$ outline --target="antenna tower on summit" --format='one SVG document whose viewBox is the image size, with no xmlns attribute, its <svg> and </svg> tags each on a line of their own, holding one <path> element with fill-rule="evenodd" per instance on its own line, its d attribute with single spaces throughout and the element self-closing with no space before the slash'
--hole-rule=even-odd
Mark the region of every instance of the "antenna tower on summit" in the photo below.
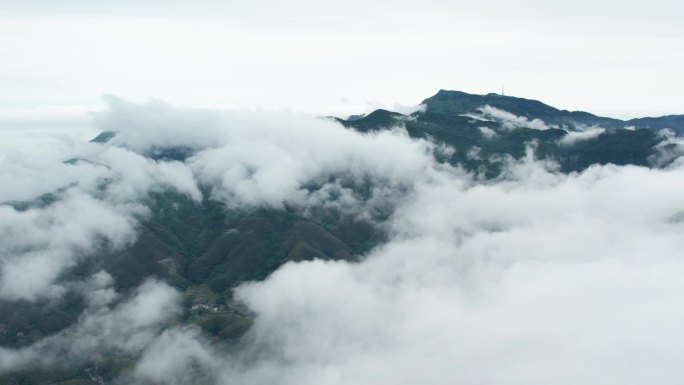
<svg viewBox="0 0 684 385">
<path fill-rule="evenodd" d="M 501 96 L 505 96 L 505 91 L 504 93 L 505 89 L 505 86 L 502 86 Z"/>
</svg>

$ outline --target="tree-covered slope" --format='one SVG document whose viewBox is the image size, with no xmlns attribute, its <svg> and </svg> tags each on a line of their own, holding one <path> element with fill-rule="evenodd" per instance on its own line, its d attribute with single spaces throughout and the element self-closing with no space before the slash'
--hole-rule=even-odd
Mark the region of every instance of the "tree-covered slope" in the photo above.
<svg viewBox="0 0 684 385">
<path fill-rule="evenodd" d="M 564 172 L 580 171 L 594 164 L 638 165 L 649 166 L 651 158 L 657 155 L 656 145 L 662 141 L 658 129 L 669 128 L 675 131 L 680 129 L 681 117 L 646 118 L 628 121 L 597 116 L 585 112 L 560 110 L 538 101 L 495 94 L 475 95 L 457 91 L 440 90 L 437 94 L 423 101 L 426 110 L 408 116 L 384 110 L 377 110 L 363 117 L 340 121 L 347 126 L 363 132 L 403 126 L 411 137 L 429 139 L 449 146 L 456 151 L 445 158 L 452 164 L 459 164 L 472 171 L 483 171 L 489 177 L 496 176 L 500 167 L 501 156 L 523 157 L 527 146 L 534 146 L 537 158 L 556 161 Z"/>
</svg>

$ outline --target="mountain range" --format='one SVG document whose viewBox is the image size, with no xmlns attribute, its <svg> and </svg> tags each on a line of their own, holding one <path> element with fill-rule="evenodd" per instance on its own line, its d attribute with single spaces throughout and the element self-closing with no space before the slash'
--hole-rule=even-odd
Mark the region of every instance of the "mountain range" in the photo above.
<svg viewBox="0 0 684 385">
<path fill-rule="evenodd" d="M 143 203 L 151 210 L 149 216 L 141 223 L 137 240 L 124 250 L 111 250 L 103 245 L 97 258 L 84 259 L 64 275 L 62 279 L 76 281 L 103 270 L 112 275 L 118 292 L 131 291 L 151 276 L 169 283 L 184 294 L 185 312 L 181 322 L 199 326 L 211 339 L 234 347 L 252 323 L 252 315 L 233 300 L 232 289 L 244 282 L 263 280 L 285 263 L 315 259 L 357 261 L 387 238 L 386 230 L 376 225 L 392 215 L 392 209 L 374 211 L 370 218 L 360 218 L 330 207 L 316 207 L 306 212 L 286 205 L 283 210 L 268 208 L 233 208 L 211 199 L 197 201 L 170 191 L 159 191 L 148 195 Z M 457 91 L 440 90 L 437 94 L 424 100 L 419 111 L 408 115 L 380 109 L 366 115 L 331 119 L 350 129 L 366 133 L 396 130 L 431 143 L 435 158 L 487 179 L 500 178 L 505 163 L 529 156 L 555 163 L 561 173 L 577 172 L 597 164 L 634 165 L 648 167 L 664 167 L 684 152 L 676 137 L 684 132 L 684 115 L 624 120 L 597 116 L 586 112 L 561 110 L 538 101 L 494 94 L 475 95 Z M 88 305 L 75 292 L 48 306 L 44 303 L 0 301 L 0 345 L 20 349 L 67 328 L 77 321 Z M 0 376 L 0 384 L 88 384 L 115 379 L 125 369 L 134 365 L 135 357 L 113 351 L 74 367 L 22 370 Z M 155 149 L 146 154 L 150 159 L 183 161 L 194 155 L 194 149 L 175 146 Z M 34 201 L 8 203 L 18 210 L 51 205 L 56 194 L 45 195 Z M 107 144 L 117 132 L 102 132 L 93 142 Z M 361 195 L 367 194 L 373 186 L 350 185 L 350 189 Z"/>
<path fill-rule="evenodd" d="M 446 144 L 456 150 L 447 160 L 451 163 L 461 165 L 470 171 L 483 170 L 488 177 L 498 176 L 500 155 L 509 155 L 517 159 L 524 156 L 527 145 L 535 145 L 537 158 L 556 161 L 564 172 L 580 171 L 594 164 L 661 166 L 665 165 L 679 154 L 679 147 L 663 141 L 663 135 L 681 135 L 684 131 L 684 115 L 675 115 L 624 120 L 597 116 L 587 112 L 561 110 L 534 100 L 496 94 L 478 95 L 455 91 L 440 90 L 433 96 L 421 101 L 423 109 L 410 115 L 379 109 L 363 116 L 354 116 L 350 119 L 336 119 L 342 124 L 363 132 L 403 126 L 411 137 L 432 139 L 437 142 Z"/>
</svg>

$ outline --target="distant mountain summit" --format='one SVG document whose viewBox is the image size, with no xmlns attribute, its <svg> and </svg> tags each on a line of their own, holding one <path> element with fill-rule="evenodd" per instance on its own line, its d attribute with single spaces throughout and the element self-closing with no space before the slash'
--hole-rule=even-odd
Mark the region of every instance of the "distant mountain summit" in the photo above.
<svg viewBox="0 0 684 385">
<path fill-rule="evenodd" d="M 426 99 L 422 102 L 427 108 L 426 112 L 442 114 L 464 114 L 473 112 L 486 105 L 509 112 L 516 115 L 532 119 L 539 119 L 550 125 L 564 126 L 573 129 L 579 124 L 588 126 L 599 125 L 605 128 L 623 128 L 627 123 L 618 119 L 597 116 L 587 112 L 562 110 L 545 104 L 540 101 L 491 93 L 484 95 L 470 94 L 459 91 L 440 90 L 437 94 Z"/>
<path fill-rule="evenodd" d="M 634 119 L 627 121 L 627 123 L 636 127 L 651 129 L 670 129 L 676 132 L 681 135 L 684 134 L 684 115 L 668 115 L 670 116 L 656 117 L 657 118 L 650 117 Z"/>
<path fill-rule="evenodd" d="M 667 165 L 672 159 L 684 153 L 682 146 L 667 141 L 667 136 L 684 134 L 684 115 L 673 115 L 661 117 L 626 120 L 598 116 L 587 112 L 562 110 L 535 100 L 490 93 L 485 95 L 471 94 L 459 91 L 441 90 L 423 101 L 424 110 L 407 116 L 380 108 L 364 116 L 356 116 L 352 119 L 337 119 L 344 125 L 362 132 L 380 130 L 398 126 L 404 127 L 410 136 L 440 142 L 453 148 L 456 152 L 442 159 L 455 165 L 459 165 L 471 171 L 481 172 L 488 177 L 496 177 L 500 170 L 501 160 L 508 156 L 516 159 L 524 156 L 527 147 L 534 145 L 536 157 L 557 162 L 563 172 L 581 171 L 594 164 L 629 164 L 656 167 Z"/>
<path fill-rule="evenodd" d="M 614 118 L 597 116 L 588 112 L 562 110 L 548 105 L 536 100 L 502 95 L 493 93 L 483 95 L 471 94 L 459 91 L 439 90 L 435 95 L 426 99 L 422 102 L 426 107 L 428 112 L 447 114 L 463 114 L 475 111 L 482 106 L 486 105 L 512 113 L 516 115 L 534 119 L 540 119 L 549 124 L 575 128 L 578 124 L 589 126 L 597 125 L 606 128 L 622 128 L 629 127 L 651 129 L 662 129 L 667 128 L 684 135 L 684 115 L 671 115 L 659 117 L 647 117 L 628 120 L 622 120 Z"/>
</svg>

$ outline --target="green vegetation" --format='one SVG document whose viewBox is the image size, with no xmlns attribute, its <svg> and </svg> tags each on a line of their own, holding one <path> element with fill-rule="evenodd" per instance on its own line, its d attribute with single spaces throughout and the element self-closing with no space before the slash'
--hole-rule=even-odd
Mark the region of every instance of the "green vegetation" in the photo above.
<svg viewBox="0 0 684 385">
<path fill-rule="evenodd" d="M 208 287 L 204 285 L 197 285 L 188 287 L 183 294 L 188 301 L 192 304 L 200 304 L 215 305 L 217 301 L 217 295 Z"/>
<path fill-rule="evenodd" d="M 453 115 L 471 113 L 486 105 L 512 113 L 530 119 L 540 119 L 551 125 L 563 125 L 573 128 L 578 124 L 589 125 L 599 125 L 605 128 L 621 128 L 627 125 L 621 120 L 596 116 L 586 112 L 561 110 L 547 105 L 539 101 L 490 93 L 486 95 L 478 95 L 455 91 L 440 90 L 437 94 L 423 101 L 427 108 L 426 112 L 445 115 Z"/>
<path fill-rule="evenodd" d="M 119 377 L 122 372 L 133 368 L 134 364 L 132 357 L 126 357 L 114 354 L 110 354 L 82 363 L 76 367 L 68 365 L 59 365 L 49 368 L 32 368 L 25 370 L 18 370 L 0 375 L 0 385 L 90 385 L 103 383 L 110 383 Z"/>
<path fill-rule="evenodd" d="M 287 211 L 268 209 L 233 211 L 225 209 L 221 203 L 209 200 L 197 204 L 184 196 L 168 193 L 157 193 L 150 198 L 149 204 L 153 212 L 153 219 L 143 223 L 138 241 L 133 246 L 122 252 L 110 254 L 103 258 L 97 268 L 103 268 L 114 276 L 120 290 L 138 286 L 146 277 L 155 276 L 171 282 L 183 290 L 203 285 L 219 295 L 230 296 L 230 290 L 243 281 L 261 280 L 287 261 L 311 260 L 315 258 L 353 260 L 354 256 L 366 252 L 381 239 L 381 234 L 368 223 L 341 216 L 336 220 L 329 218 L 324 222 L 305 217 L 293 210 Z"/>
<path fill-rule="evenodd" d="M 231 313 L 225 312 L 226 313 L 206 314 L 200 315 L 190 320 L 199 325 L 204 332 L 221 340 L 236 340 L 244 334 L 251 325 L 252 321 L 246 317 Z"/>
</svg>

